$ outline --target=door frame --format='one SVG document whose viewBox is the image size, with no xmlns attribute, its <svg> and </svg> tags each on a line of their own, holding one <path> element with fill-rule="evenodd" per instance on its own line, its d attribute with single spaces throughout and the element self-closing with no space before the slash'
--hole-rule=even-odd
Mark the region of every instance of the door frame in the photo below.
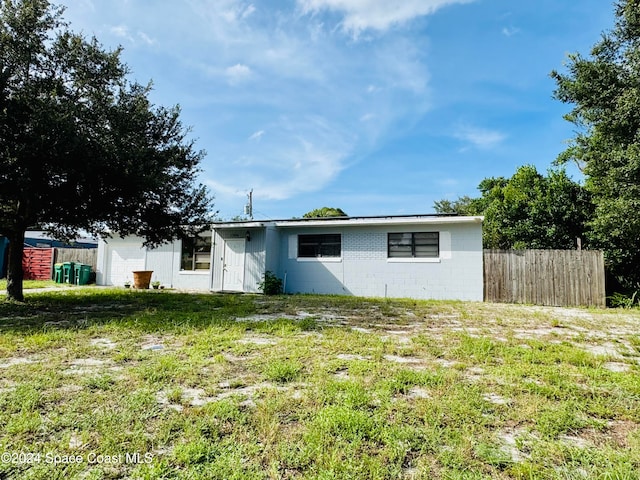
<svg viewBox="0 0 640 480">
<path fill-rule="evenodd" d="M 222 255 L 221 276 L 221 291 L 239 291 L 244 292 L 244 285 L 246 261 L 246 238 L 229 238 L 224 240 L 224 243 Z M 242 258 L 242 271 L 241 275 L 242 279 L 242 284 L 240 290 L 235 289 L 231 290 L 225 288 L 226 272 L 227 250 L 227 246 L 229 242 L 237 242 L 238 245 L 242 244 L 242 254 L 237 255 Z M 231 250 L 235 253 L 235 251 Z"/>
</svg>

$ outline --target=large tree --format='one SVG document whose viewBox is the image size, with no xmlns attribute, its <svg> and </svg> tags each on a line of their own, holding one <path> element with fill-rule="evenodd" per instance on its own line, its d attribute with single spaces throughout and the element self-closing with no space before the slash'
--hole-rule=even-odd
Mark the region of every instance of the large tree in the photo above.
<svg viewBox="0 0 640 480">
<path fill-rule="evenodd" d="M 534 166 L 520 166 L 512 177 L 485 178 L 478 187 L 482 196 L 478 198 L 462 197 L 454 201 L 442 200 L 434 203 L 437 213 L 455 213 L 467 215 L 484 215 L 483 242 L 485 248 L 509 249 L 514 248 L 541 248 L 570 249 L 575 247 L 577 237 L 584 238 L 586 233 L 586 224 L 592 212 L 592 207 L 588 194 L 583 187 L 569 178 L 564 170 L 551 170 L 546 177 L 539 173 Z"/>
<path fill-rule="evenodd" d="M 557 82 L 556 99 L 574 106 L 565 118 L 577 127 L 577 132 L 568 149 L 560 155 L 558 162 L 576 161 L 586 176 L 585 186 L 591 193 L 596 207 L 591 226 L 591 244 L 604 250 L 610 271 L 628 288 L 640 289 L 640 56 L 640 0 L 623 0 L 615 4 L 616 24 L 612 31 L 604 33 L 587 58 L 578 53 L 569 55 L 565 72 L 554 71 L 551 75 Z"/>
<path fill-rule="evenodd" d="M 10 244 L 8 267 L 7 298 L 22 300 L 22 261 L 24 234 L 29 226 L 40 225 L 57 237 L 67 239 L 82 231 L 102 236 L 114 231 L 121 235 L 135 234 L 144 238 L 147 245 L 156 245 L 180 236 L 191 235 L 210 220 L 211 200 L 204 186 L 196 182 L 203 153 L 196 150 L 179 118 L 179 108 L 155 107 L 149 100 L 150 87 L 127 81 L 128 68 L 120 59 L 120 50 L 106 51 L 95 38 L 88 39 L 72 32 L 62 18 L 63 9 L 50 4 L 48 0 L 0 0 L 0 234 L 9 238 Z"/>
<path fill-rule="evenodd" d="M 308 212 L 303 215 L 303 218 L 317 218 L 340 217 L 346 217 L 348 216 L 342 209 L 333 207 L 321 207 L 323 208 L 318 208 Z"/>
</svg>

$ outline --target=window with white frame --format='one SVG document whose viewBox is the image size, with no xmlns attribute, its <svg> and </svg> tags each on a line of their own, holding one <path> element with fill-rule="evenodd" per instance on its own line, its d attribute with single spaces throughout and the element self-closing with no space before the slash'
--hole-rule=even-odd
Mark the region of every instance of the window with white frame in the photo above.
<svg viewBox="0 0 640 480">
<path fill-rule="evenodd" d="M 298 258 L 337 258 L 341 257 L 341 234 L 300 234 L 298 237 Z"/>
<path fill-rule="evenodd" d="M 388 233 L 388 258 L 438 258 L 440 253 L 439 250 L 439 232 L 407 232 L 405 233 Z"/>
<path fill-rule="evenodd" d="M 211 236 L 198 236 L 182 240 L 181 261 L 181 270 L 191 271 L 204 270 L 209 270 L 211 263 Z"/>
</svg>

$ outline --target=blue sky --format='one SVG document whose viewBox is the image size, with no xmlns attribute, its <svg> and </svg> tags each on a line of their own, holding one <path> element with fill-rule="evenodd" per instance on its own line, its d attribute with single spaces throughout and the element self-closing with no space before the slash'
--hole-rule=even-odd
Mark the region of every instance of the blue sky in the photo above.
<svg viewBox="0 0 640 480">
<path fill-rule="evenodd" d="M 190 126 L 198 148 L 206 150 L 201 180 L 210 186 L 220 218 L 229 219 L 242 213 L 248 191 L 254 190 L 254 218 L 290 218 L 322 206 L 338 206 L 352 216 L 431 213 L 434 200 L 477 194 L 477 186 L 484 177 L 512 175 L 518 166 L 531 163 L 544 173 L 572 136 L 573 127 L 561 117 L 570 109 L 552 98 L 554 83 L 548 75 L 552 69 L 561 69 L 568 53 L 585 53 L 614 22 L 613 3 L 607 0 L 271 0 L 75 0 L 65 2 L 65 17 L 74 31 L 96 36 L 106 48 L 123 47 L 122 59 L 131 67 L 131 78 L 144 84 L 153 79 L 152 100 L 159 105 L 181 105 L 183 123 Z"/>
</svg>

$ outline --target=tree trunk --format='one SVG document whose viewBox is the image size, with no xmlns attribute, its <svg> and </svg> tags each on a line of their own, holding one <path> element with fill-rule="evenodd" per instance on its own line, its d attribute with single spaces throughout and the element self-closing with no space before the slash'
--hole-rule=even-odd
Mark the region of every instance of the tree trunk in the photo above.
<svg viewBox="0 0 640 480">
<path fill-rule="evenodd" d="M 18 232 L 11 232 L 8 236 L 9 241 L 8 252 L 7 279 L 7 291 L 6 300 L 24 301 L 23 288 L 23 279 L 24 277 L 22 261 L 23 261 L 24 248 L 25 230 Z"/>
</svg>

